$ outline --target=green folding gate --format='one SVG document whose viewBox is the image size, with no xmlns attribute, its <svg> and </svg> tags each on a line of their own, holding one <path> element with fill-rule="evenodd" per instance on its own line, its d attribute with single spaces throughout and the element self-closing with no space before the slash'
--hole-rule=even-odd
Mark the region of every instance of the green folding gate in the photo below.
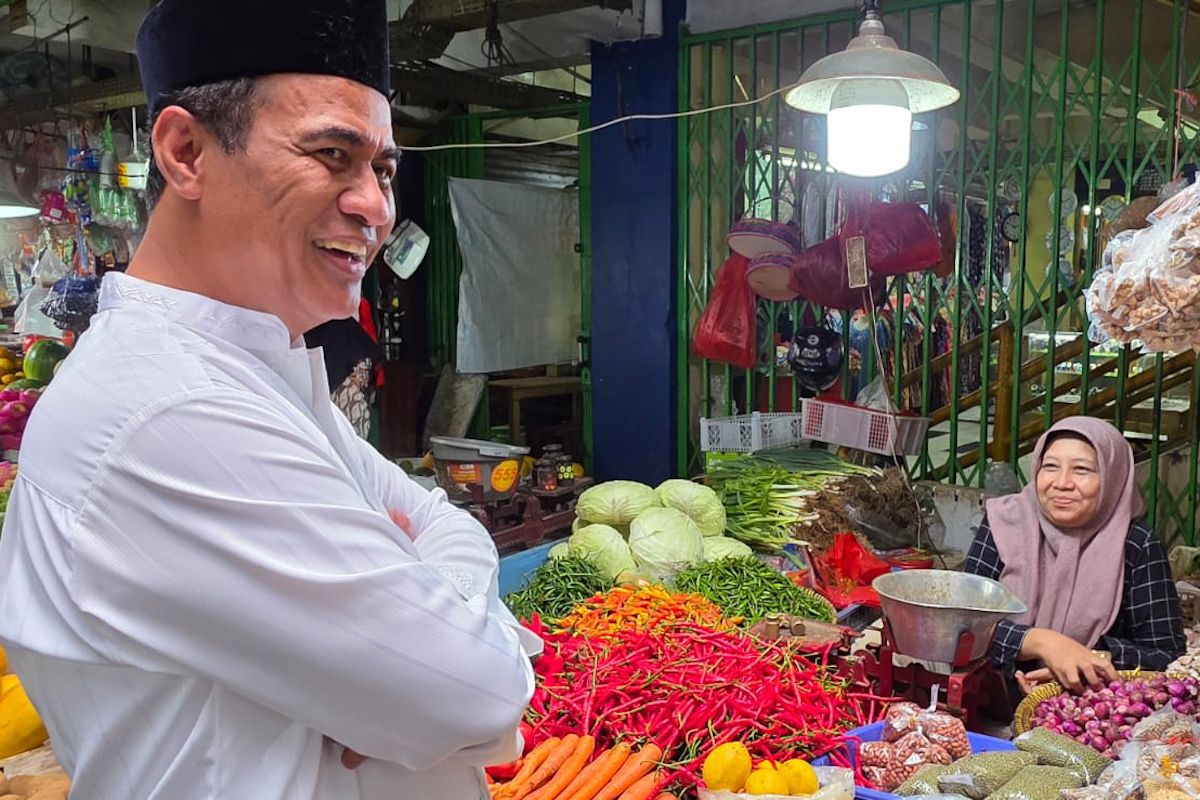
<svg viewBox="0 0 1200 800">
<path fill-rule="evenodd" d="M 941 223 L 954 224 L 953 270 L 945 279 L 928 272 L 894 279 L 877 328 L 866 318 L 839 311 L 827 319 L 861 359 L 847 359 L 841 388 L 847 397 L 882 370 L 897 404 L 934 418 L 929 442 L 907 465 L 916 476 L 982 486 L 988 464 L 1003 460 L 1021 469 L 1037 435 L 1058 416 L 1082 412 L 1105 416 L 1127 431 L 1136 449 L 1151 520 L 1166 537 L 1193 540 L 1196 531 L 1198 430 L 1195 418 L 1200 381 L 1194 354 L 1146 356 L 1131 348 L 1089 342 L 1082 293 L 1102 256 L 1104 243 L 1134 199 L 1152 195 L 1196 157 L 1196 116 L 1191 89 L 1200 77 L 1200 19 L 1185 0 L 1056 0 L 1045 2 L 978 0 L 897 0 L 885 4 L 885 24 L 900 45 L 935 60 L 963 93 L 956 106 L 919 118 L 908 169 L 868 185 L 874 195 L 923 203 Z M 793 113 L 778 94 L 759 104 L 685 118 L 680 124 L 679 373 L 679 470 L 685 474 L 698 468 L 698 420 L 702 417 L 793 408 L 801 389 L 776 357 L 776 333 L 824 314 L 803 303 L 759 303 L 759 366 L 747 372 L 692 357 L 689 338 L 728 252 L 724 234 L 741 217 L 796 218 L 811 243 L 832 233 L 845 183 L 824 166 L 822 120 Z M 856 28 L 856 12 L 848 10 L 781 23 L 683 38 L 680 62 L 681 109 L 689 110 L 761 97 L 793 82 L 815 59 L 844 47 Z"/>
<path fill-rule="evenodd" d="M 426 264 L 429 270 L 427 282 L 428 333 L 431 365 L 436 369 L 456 363 L 459 286 L 462 262 L 451 212 L 448 188 L 449 178 L 482 178 L 486 176 L 488 151 L 480 148 L 463 148 L 433 152 L 425 161 L 426 215 L 431 242 Z M 580 283 L 583 403 L 583 419 L 585 448 L 584 463 L 590 470 L 592 449 L 592 410 L 589 354 L 591 307 L 591 199 L 590 195 L 591 177 L 590 138 L 585 136 L 578 139 L 578 162 Z M 446 144 L 478 144 L 487 141 L 486 128 L 491 124 L 514 118 L 563 117 L 576 118 L 580 129 L 589 126 L 589 108 L 585 103 L 518 113 L 497 112 L 466 115 L 450 121 L 442 138 Z M 474 427 L 479 435 L 488 434 L 487 405 L 485 401 Z"/>
</svg>

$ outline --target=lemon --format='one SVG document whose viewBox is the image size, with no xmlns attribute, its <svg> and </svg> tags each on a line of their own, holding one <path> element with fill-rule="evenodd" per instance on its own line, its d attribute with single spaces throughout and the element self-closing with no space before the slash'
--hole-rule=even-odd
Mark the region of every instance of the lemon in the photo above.
<svg viewBox="0 0 1200 800">
<path fill-rule="evenodd" d="M 783 773 L 769 767 L 756 769 L 746 781 L 744 789 L 745 793 L 751 795 L 788 795 L 789 791 L 788 780 Z"/>
<path fill-rule="evenodd" d="M 750 776 L 752 763 L 749 752 L 743 744 L 736 742 L 730 742 L 718 746 L 706 757 L 702 770 L 702 777 L 708 789 L 740 792 Z"/>
<path fill-rule="evenodd" d="M 812 766 L 802 759 L 792 759 L 778 766 L 779 772 L 785 776 L 787 780 L 790 794 L 794 796 L 815 794 L 819 788 L 819 780 Z"/>
</svg>

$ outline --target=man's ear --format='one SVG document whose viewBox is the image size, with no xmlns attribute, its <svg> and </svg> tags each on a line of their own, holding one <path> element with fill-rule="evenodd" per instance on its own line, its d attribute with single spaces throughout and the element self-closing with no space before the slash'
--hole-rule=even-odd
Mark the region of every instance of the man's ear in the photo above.
<svg viewBox="0 0 1200 800">
<path fill-rule="evenodd" d="M 166 183 L 174 193 L 183 199 L 193 201 L 199 200 L 203 192 L 205 152 L 212 140 L 203 127 L 190 112 L 178 106 L 168 106 L 160 112 L 151 132 L 152 150 L 159 169 Z"/>
</svg>

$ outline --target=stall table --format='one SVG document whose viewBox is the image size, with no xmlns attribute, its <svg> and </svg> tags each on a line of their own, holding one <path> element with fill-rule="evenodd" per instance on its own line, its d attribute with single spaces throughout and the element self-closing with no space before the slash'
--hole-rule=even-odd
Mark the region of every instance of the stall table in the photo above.
<svg viewBox="0 0 1200 800">
<path fill-rule="evenodd" d="M 577 376 L 556 377 L 552 376 L 540 376 L 540 377 L 501 379 L 489 381 L 488 387 L 490 391 L 506 395 L 510 411 L 509 420 L 511 431 L 512 443 L 516 445 L 524 444 L 526 440 L 525 432 L 521 424 L 521 404 L 524 400 L 568 395 L 572 397 L 574 422 L 578 424 L 582 418 L 581 408 L 583 387 L 581 378 Z"/>
</svg>

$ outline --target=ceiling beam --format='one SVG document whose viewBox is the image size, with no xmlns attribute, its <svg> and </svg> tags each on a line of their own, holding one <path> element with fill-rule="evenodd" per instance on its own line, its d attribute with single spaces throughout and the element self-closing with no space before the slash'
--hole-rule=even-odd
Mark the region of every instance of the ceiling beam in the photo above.
<svg viewBox="0 0 1200 800">
<path fill-rule="evenodd" d="M 393 89 L 418 95 L 449 99 L 464 104 L 473 104 L 505 109 L 532 109 L 586 101 L 584 97 L 568 92 L 511 81 L 498 79 L 452 69 L 433 63 L 410 63 L 394 65 L 392 72 Z"/>
<path fill-rule="evenodd" d="M 418 22 L 457 31 L 466 31 L 487 27 L 489 0 L 415 0 L 409 11 Z M 500 23 L 510 23 L 522 20 L 597 6 L 623 11 L 632 10 L 632 0 L 498 0 L 498 15 Z"/>
<path fill-rule="evenodd" d="M 0 130 L 11 130 L 79 115 L 101 113 L 145 105 L 145 97 L 139 76 L 135 74 L 95 82 L 56 90 L 52 92 L 18 97 L 0 108 Z"/>
</svg>

